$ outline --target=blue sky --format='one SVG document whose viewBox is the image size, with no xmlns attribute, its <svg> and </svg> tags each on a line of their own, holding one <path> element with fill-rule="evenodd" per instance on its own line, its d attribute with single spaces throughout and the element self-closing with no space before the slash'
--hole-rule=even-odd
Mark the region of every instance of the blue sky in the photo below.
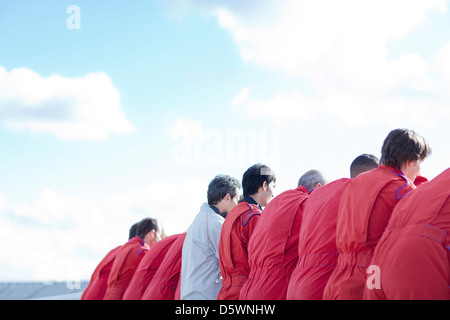
<svg viewBox="0 0 450 320">
<path fill-rule="evenodd" d="M 73 280 L 89 278 L 98 261 L 112 248 L 126 241 L 129 225 L 147 216 L 159 218 L 169 234 L 183 232 L 189 225 L 206 196 L 207 183 L 217 174 L 226 173 L 241 179 L 243 173 L 252 163 L 263 162 L 274 168 L 278 176 L 276 193 L 294 187 L 300 175 L 311 169 L 319 169 L 331 180 L 348 175 L 350 162 L 361 153 L 372 153 L 379 156 L 382 142 L 389 131 L 398 127 L 409 127 L 425 137 L 433 147 L 433 155 L 422 164 L 423 174 L 430 179 L 449 167 L 450 153 L 448 146 L 450 111 L 450 35 L 449 2 L 444 0 L 410 1 L 336 1 L 263 0 L 259 1 L 145 0 L 112 3 L 108 1 L 0 1 L 0 162 L 0 234 L 3 254 L 0 258 L 0 281 L 39 280 Z M 80 29 L 69 29 L 67 23 L 73 13 L 66 10 L 72 4 L 80 9 Z"/>
</svg>

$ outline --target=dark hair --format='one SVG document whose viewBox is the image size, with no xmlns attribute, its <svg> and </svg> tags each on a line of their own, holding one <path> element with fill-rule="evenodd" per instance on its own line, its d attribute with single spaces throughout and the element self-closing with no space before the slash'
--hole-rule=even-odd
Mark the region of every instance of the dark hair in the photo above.
<svg viewBox="0 0 450 320">
<path fill-rule="evenodd" d="M 412 130 L 406 129 L 395 129 L 390 132 L 384 141 L 381 151 L 381 156 L 380 163 L 393 167 L 399 170 L 401 170 L 402 165 L 409 161 L 413 161 L 424 160 L 431 152 L 431 148 L 425 139 Z"/>
<path fill-rule="evenodd" d="M 233 199 L 236 195 L 236 189 L 241 189 L 240 183 L 237 179 L 227 175 L 217 175 L 210 183 L 208 187 L 207 194 L 208 204 L 213 205 L 217 205 L 228 193 Z"/>
<path fill-rule="evenodd" d="M 270 183 L 276 181 L 276 177 L 274 172 L 267 166 L 262 164 L 256 164 L 247 169 L 243 176 L 242 182 L 243 190 L 243 197 L 247 196 L 252 195 L 257 193 L 259 188 L 263 185 L 264 182 Z"/>
<path fill-rule="evenodd" d="M 375 155 L 369 154 L 362 154 L 354 159 L 350 167 L 350 174 L 351 178 L 353 178 L 364 172 L 374 169 L 378 167 L 380 163 L 380 160 Z"/>
<path fill-rule="evenodd" d="M 136 236 L 136 232 L 138 223 L 134 223 L 131 227 L 129 231 L 129 239 L 131 239 Z"/>
<path fill-rule="evenodd" d="M 156 219 L 149 218 L 145 218 L 139 222 L 137 226 L 136 232 L 136 236 L 138 236 L 142 238 L 143 239 L 147 233 L 153 230 L 158 231 L 158 223 Z"/>
<path fill-rule="evenodd" d="M 298 182 L 298 186 L 303 186 L 309 190 L 310 192 L 313 188 L 313 187 L 319 183 L 324 186 L 327 182 L 324 176 L 320 171 L 316 170 L 310 170 L 301 176 Z"/>
</svg>

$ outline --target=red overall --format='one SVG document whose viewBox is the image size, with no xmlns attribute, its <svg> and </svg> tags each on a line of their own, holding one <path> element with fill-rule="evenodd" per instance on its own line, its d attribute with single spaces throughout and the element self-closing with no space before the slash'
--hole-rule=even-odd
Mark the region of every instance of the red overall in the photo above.
<svg viewBox="0 0 450 320">
<path fill-rule="evenodd" d="M 322 300 L 324 289 L 330 276 L 336 265 L 338 255 L 336 245 L 336 226 L 340 197 L 350 181 L 347 177 L 332 182 L 313 191 L 310 196 L 306 204 L 303 215 L 299 237 L 298 256 L 298 262 L 290 278 L 287 294 L 287 299 L 292 300 Z"/>
<path fill-rule="evenodd" d="M 138 235 L 129 241 L 120 249 L 114 262 L 112 268 L 108 281 L 108 286 L 105 295 L 104 300 L 121 300 L 134 274 L 134 273 L 140 262 L 149 248 Z"/>
<path fill-rule="evenodd" d="M 95 270 L 87 287 L 84 291 L 82 295 L 81 300 L 103 300 L 107 287 L 107 283 L 114 261 L 119 250 L 123 246 L 119 246 L 114 249 L 110 251 L 100 263 Z"/>
<path fill-rule="evenodd" d="M 382 165 L 378 168 L 359 175 L 350 181 L 343 193 L 340 202 L 337 220 L 336 241 L 339 256 L 337 264 L 325 288 L 324 299 L 354 300 L 362 299 L 367 273 L 367 269 L 370 265 L 374 250 L 386 227 L 395 206 L 405 194 L 413 190 L 415 186 L 397 170 L 388 166 Z"/>
<path fill-rule="evenodd" d="M 276 197 L 267 205 L 262 212 L 258 223 L 250 240 L 248 248 L 248 257 L 251 270 L 246 281 L 241 290 L 239 299 L 244 300 L 285 300 L 286 296 L 287 288 L 292 271 L 298 260 L 298 240 L 304 207 L 309 196 L 308 191 L 305 187 L 301 186 L 293 190 L 286 191 Z"/>
<path fill-rule="evenodd" d="M 177 239 L 178 235 L 173 235 L 164 238 L 156 243 L 145 255 L 142 259 L 138 266 L 128 287 L 123 297 L 123 300 L 141 300 L 142 296 L 151 280 L 154 276 L 162 261 L 170 248 L 173 244 L 176 239 Z"/>
<path fill-rule="evenodd" d="M 219 244 L 219 259 L 221 274 L 223 278 L 222 287 L 217 298 L 219 300 L 237 300 L 241 289 L 246 280 L 250 270 L 248 263 L 248 256 L 247 249 L 250 238 L 257 224 L 260 217 L 261 211 L 258 206 L 243 201 L 230 211 L 225 220 L 222 227 Z"/>
<path fill-rule="evenodd" d="M 175 300 L 175 294 L 179 281 L 181 269 L 181 257 L 183 244 L 187 233 L 179 234 L 162 261 L 154 276 L 148 285 L 142 297 L 142 300 Z"/>
<path fill-rule="evenodd" d="M 417 175 L 414 181 L 414 185 L 417 187 L 426 182 L 428 182 L 428 179 L 420 175 Z"/>
<path fill-rule="evenodd" d="M 408 195 L 398 204 L 386 229 L 375 250 L 372 265 L 379 266 L 379 287 L 374 286 L 376 280 L 368 279 L 371 285 L 364 288 L 364 299 L 415 300 L 450 300 L 450 169 L 448 169 L 434 179 L 418 187 L 415 191 Z"/>
</svg>

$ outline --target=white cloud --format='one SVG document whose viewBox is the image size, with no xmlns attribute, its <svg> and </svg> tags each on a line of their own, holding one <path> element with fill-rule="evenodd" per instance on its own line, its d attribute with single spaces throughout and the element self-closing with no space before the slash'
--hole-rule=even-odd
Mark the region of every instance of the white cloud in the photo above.
<svg viewBox="0 0 450 320">
<path fill-rule="evenodd" d="M 310 97 L 298 91 L 293 91 L 277 95 L 270 99 L 264 100 L 248 98 L 240 102 L 238 111 L 244 110 L 248 117 L 272 120 L 273 126 L 283 126 L 290 121 L 304 123 L 324 116 L 334 119 L 338 124 L 356 127 L 362 127 L 370 125 L 383 124 L 391 126 L 398 126 L 408 124 L 431 127 L 442 117 L 449 117 L 447 105 L 443 102 L 436 102 L 431 104 L 427 101 L 412 98 L 369 95 L 330 89 L 324 97 Z"/>
<path fill-rule="evenodd" d="M 84 224 L 89 220 L 95 224 L 104 218 L 100 208 L 94 202 L 75 197 L 67 198 L 62 198 L 56 194 L 53 190 L 45 189 L 40 194 L 38 198 L 33 202 L 29 204 L 20 204 L 15 210 L 15 214 L 19 217 L 28 219 L 30 222 L 35 223 L 44 227 L 62 227 L 69 229 L 74 229 Z"/>
<path fill-rule="evenodd" d="M 192 12 L 199 13 L 206 16 L 214 15 L 216 10 L 219 8 L 225 8 L 232 11 L 237 14 L 246 14 L 250 13 L 253 15 L 256 13 L 261 13 L 270 12 L 270 9 L 278 4 L 279 0 L 259 0 L 256 4 L 254 0 L 154 0 L 161 3 L 167 10 L 170 17 L 178 19 L 182 18 Z"/>
<path fill-rule="evenodd" d="M 386 45 L 389 41 L 402 39 L 416 27 L 425 21 L 427 12 L 435 8 L 442 12 L 446 12 L 446 4 L 445 0 L 415 1 L 369 1 L 347 0 L 337 2 L 332 0 L 311 1 L 299 0 L 279 1 L 270 20 L 266 15 L 254 16 L 251 12 L 246 16 L 238 15 L 228 9 L 217 9 L 217 15 L 220 25 L 231 32 L 244 60 L 292 74 L 311 75 L 319 70 L 326 71 L 331 65 L 338 74 L 371 78 L 374 72 L 385 73 L 387 68 L 386 53 Z"/>
<path fill-rule="evenodd" d="M 447 93 L 450 76 L 449 45 L 439 52 L 435 63 L 426 61 L 418 52 L 406 52 L 393 60 L 388 59 L 388 44 L 402 40 L 425 22 L 429 13 L 434 10 L 442 14 L 447 13 L 447 2 L 443 0 L 362 1 L 354 0 L 335 1 L 331 0 L 310 1 L 302 0 L 280 0 L 270 19 L 260 13 L 236 13 L 230 8 L 218 8 L 216 13 L 220 25 L 231 33 L 244 61 L 262 67 L 280 71 L 292 77 L 303 78 L 308 84 L 308 90 L 301 88 L 285 92 L 274 93 L 272 99 L 250 99 L 248 89 L 244 89 L 235 96 L 231 106 L 236 110 L 244 110 L 248 116 L 273 119 L 275 124 L 282 124 L 287 120 L 308 121 L 320 116 L 329 116 L 341 124 L 354 126 L 378 124 L 398 125 L 403 124 L 419 124 L 432 127 L 442 116 L 449 117 L 448 105 L 450 98 Z"/>
<path fill-rule="evenodd" d="M 7 127 L 18 130 L 29 130 L 33 132 L 40 132 L 51 133 L 62 139 L 76 140 L 81 139 L 105 139 L 111 134 L 119 134 L 134 133 L 136 129 L 120 108 L 120 94 L 107 74 L 103 73 L 89 73 L 84 77 L 70 78 L 54 75 L 45 78 L 34 71 L 26 68 L 19 68 L 8 71 L 0 65 L 0 121 L 4 122 Z"/>
<path fill-rule="evenodd" d="M 231 104 L 233 108 L 233 109 L 238 110 L 241 108 L 244 103 L 248 98 L 251 92 L 250 88 L 244 88 L 236 95 Z"/>
<path fill-rule="evenodd" d="M 308 97 L 298 91 L 294 91 L 287 93 L 278 94 L 273 98 L 266 100 L 253 100 L 249 98 L 250 94 L 250 90 L 246 88 L 240 91 L 233 100 L 232 105 L 236 111 L 245 110 L 249 117 L 254 118 L 261 118 L 272 119 L 275 125 L 282 126 L 285 119 L 296 120 L 303 122 L 313 119 L 316 115 L 317 111 L 321 107 L 318 99 Z"/>
<path fill-rule="evenodd" d="M 4 197 L 1 193 L 0 196 L 0 213 L 3 208 L 6 202 L 6 200 L 5 195 Z"/>
<path fill-rule="evenodd" d="M 449 85 L 450 83 L 450 41 L 447 45 L 440 49 L 436 56 L 436 59 L 433 66 L 433 71 L 439 75 L 441 76 L 445 83 L 445 85 Z M 449 93 L 448 89 L 446 92 Z"/>
<path fill-rule="evenodd" d="M 35 200 L 17 205 L 7 205 L 5 197 L 0 196 L 0 241 L 4 244 L 0 258 L 0 280 L 20 281 L 25 280 L 32 281 L 55 280 L 59 281 L 88 279 L 103 256 L 115 246 L 125 243 L 128 239 L 128 231 L 132 224 L 146 217 L 153 217 L 160 221 L 168 235 L 183 232 L 187 229 L 198 211 L 202 203 L 206 201 L 206 193 L 208 181 L 194 180 L 156 182 L 146 187 L 122 192 L 94 200 L 77 197 L 63 197 L 53 190 L 43 190 Z M 11 273 L 18 277 L 19 272 L 13 270 L 27 270 L 17 278 L 11 279 Z"/>
</svg>

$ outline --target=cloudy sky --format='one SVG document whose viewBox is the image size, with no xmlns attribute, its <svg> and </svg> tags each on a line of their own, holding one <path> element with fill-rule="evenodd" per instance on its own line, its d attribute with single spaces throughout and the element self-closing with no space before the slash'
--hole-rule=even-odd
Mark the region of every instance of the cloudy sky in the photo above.
<svg viewBox="0 0 450 320">
<path fill-rule="evenodd" d="M 155 217 L 162 222 L 168 234 L 184 232 L 206 198 L 207 184 L 218 173 L 230 174 L 240 179 L 247 168 L 258 161 L 270 165 L 277 173 L 276 194 L 295 186 L 300 175 L 311 169 L 319 169 L 331 180 L 348 176 L 350 162 L 361 153 L 380 155 L 382 142 L 390 130 L 400 127 L 413 129 L 426 138 L 433 147 L 433 155 L 423 163 L 423 174 L 430 179 L 446 169 L 450 162 L 450 26 L 449 1 L 443 0 L 238 0 L 51 1 L 0 1 L 0 281 L 82 280 L 90 277 L 97 264 L 110 249 L 127 241 L 129 226 L 145 217 Z"/>
</svg>

